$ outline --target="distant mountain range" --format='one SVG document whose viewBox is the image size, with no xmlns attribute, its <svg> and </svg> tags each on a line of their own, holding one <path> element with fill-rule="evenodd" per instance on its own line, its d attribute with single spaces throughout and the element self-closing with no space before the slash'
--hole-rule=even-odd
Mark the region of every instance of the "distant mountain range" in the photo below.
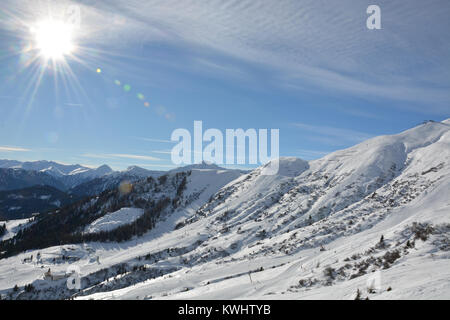
<svg viewBox="0 0 450 320">
<path fill-rule="evenodd" d="M 30 172 L 35 176 L 39 175 L 44 180 L 48 180 L 52 177 L 58 181 L 58 185 L 51 185 L 63 190 L 68 190 L 83 182 L 107 175 L 114 171 L 107 165 L 103 165 L 95 169 L 90 168 L 79 165 L 71 165 L 61 164 L 56 162 L 43 160 L 42 161 L 22 162 L 14 160 L 0 160 L 0 168 L 6 169 L 21 170 L 23 176 L 25 177 L 25 173 L 22 171 Z M 3 183 L 0 186 L 3 190 L 7 189 Z M 45 181 L 42 183 L 35 183 L 38 184 L 49 184 Z"/>
<path fill-rule="evenodd" d="M 10 169 L 0 168 L 0 191 L 8 190 L 12 190 L 25 188 L 37 185 L 46 185 L 54 187 L 61 190 L 68 190 L 64 184 L 60 179 L 50 175 L 48 173 L 37 171 L 29 171 L 22 169 Z"/>
<path fill-rule="evenodd" d="M 61 164 L 56 162 L 43 160 L 42 161 L 22 162 L 15 160 L 0 160 L 0 216 L 9 219 L 28 217 L 33 213 L 39 211 L 46 211 L 72 202 L 83 197 L 98 194 L 106 190 L 118 187 L 123 180 L 132 183 L 150 176 L 157 177 L 165 173 L 162 171 L 152 171 L 136 166 L 132 166 L 123 171 L 113 171 L 108 165 L 103 165 L 97 168 L 90 168 L 76 164 L 72 165 Z M 42 190 L 47 190 L 52 196 L 50 201 L 20 197 L 11 202 L 10 195 L 33 192 L 39 196 Z"/>
<path fill-rule="evenodd" d="M 143 178 L 160 174 L 163 171 L 152 171 L 136 166 L 132 166 L 123 171 L 114 171 L 107 165 L 103 165 L 97 168 L 89 168 L 78 164 L 72 165 L 61 164 L 56 162 L 43 160 L 42 161 L 22 162 L 14 160 L 0 160 L 0 169 L 10 169 L 1 171 L 4 173 L 4 180 L 0 182 L 0 190 L 8 190 L 31 186 L 32 185 L 50 185 L 63 191 L 67 191 L 79 185 L 98 178 L 106 178 L 110 175 L 113 179 L 122 176 L 137 178 Z M 12 178 L 7 181 L 7 174 Z"/>
<path fill-rule="evenodd" d="M 124 181 L 131 183 L 150 177 L 157 178 L 167 173 L 166 171 L 152 171 L 136 166 L 131 166 L 122 171 L 113 171 L 108 165 L 103 165 L 97 168 L 89 168 L 78 164 L 70 165 L 44 160 L 40 161 L 22 162 L 15 160 L 0 160 L 0 216 L 9 219 L 25 218 L 36 212 L 43 212 L 57 208 L 59 203 L 66 205 L 84 197 L 96 195 L 104 191 L 116 188 Z M 33 198 L 18 198 L 12 201 L 7 197 L 11 195 L 34 192 L 39 195 L 44 186 L 51 187 L 52 201 L 37 201 Z M 200 163 L 174 169 L 168 172 L 174 173 L 196 169 L 226 170 L 214 164 Z M 6 197 L 8 201 L 3 202 L 2 197 Z M 55 196 L 59 200 L 54 202 Z"/>
</svg>

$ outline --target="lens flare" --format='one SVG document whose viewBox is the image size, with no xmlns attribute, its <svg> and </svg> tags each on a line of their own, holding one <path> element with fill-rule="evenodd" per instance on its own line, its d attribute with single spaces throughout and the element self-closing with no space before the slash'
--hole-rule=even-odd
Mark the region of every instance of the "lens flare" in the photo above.
<svg viewBox="0 0 450 320">
<path fill-rule="evenodd" d="M 122 181 L 119 186 L 119 190 L 120 194 L 125 195 L 130 193 L 131 192 L 133 187 L 131 183 L 127 181 Z"/>
</svg>

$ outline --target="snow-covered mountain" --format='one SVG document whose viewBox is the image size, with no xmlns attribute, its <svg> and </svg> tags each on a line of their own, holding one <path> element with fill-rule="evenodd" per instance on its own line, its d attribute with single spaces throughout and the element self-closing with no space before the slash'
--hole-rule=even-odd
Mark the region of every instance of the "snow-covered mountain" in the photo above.
<svg viewBox="0 0 450 320">
<path fill-rule="evenodd" d="M 58 199 L 69 199 L 73 202 L 83 197 L 95 195 L 107 190 L 115 189 L 124 181 L 133 183 L 150 176 L 157 177 L 166 173 L 162 171 L 151 171 L 135 166 L 130 167 L 123 171 L 113 171 L 109 166 L 105 165 L 93 169 L 77 165 L 64 165 L 49 161 L 21 162 L 13 160 L 0 160 L 0 165 L 6 168 L 0 168 L 0 191 L 10 191 L 14 194 L 29 193 L 30 188 L 40 190 L 46 186 L 50 186 L 59 190 L 58 195 Z M 47 208 L 54 208 L 57 203 L 68 204 L 68 201 L 36 201 L 31 197 L 15 199 L 14 202 L 10 201 L 1 201 L 0 216 L 11 218 L 18 217 L 27 217 L 32 213 L 46 211 Z M 34 209 L 30 206 L 37 204 Z"/>
<path fill-rule="evenodd" d="M 4 168 L 23 169 L 29 171 L 36 171 L 45 172 L 51 175 L 58 176 L 67 175 L 75 172 L 80 170 L 84 171 L 90 169 L 79 165 L 70 165 L 62 164 L 51 161 L 41 160 L 43 161 L 37 161 L 23 162 L 12 160 L 0 160 L 0 168 Z"/>
<path fill-rule="evenodd" d="M 83 182 L 76 185 L 69 190 L 69 193 L 78 196 L 92 196 L 100 193 L 106 190 L 110 190 L 116 188 L 123 182 L 134 183 L 140 180 L 150 177 L 156 178 L 165 174 L 167 172 L 161 171 L 153 171 L 149 170 L 136 166 L 129 166 L 126 170 L 120 171 L 116 171 L 91 179 L 87 179 Z"/>
<path fill-rule="evenodd" d="M 7 190 L 21 189 L 37 185 L 45 185 L 57 188 L 57 189 L 64 190 L 66 187 L 60 179 L 43 172 L 35 171 L 29 171 L 22 169 L 0 168 L 0 191 Z"/>
<path fill-rule="evenodd" d="M 205 161 L 188 165 L 176 168 L 169 171 L 170 172 L 182 172 L 192 170 L 227 170 L 238 171 L 242 173 L 246 173 L 250 171 L 248 171 L 239 169 L 228 169 L 221 167 L 216 164 Z"/>
<path fill-rule="evenodd" d="M 40 161 L 22 162 L 14 160 L 0 160 L 0 168 L 6 169 L 10 169 L 26 171 L 35 176 L 41 177 L 41 182 L 36 177 L 34 183 L 38 185 L 43 185 L 48 184 L 64 191 L 70 190 L 70 193 L 85 195 L 93 195 L 114 187 L 124 180 L 134 182 L 150 176 L 157 177 L 164 174 L 164 171 L 152 171 L 136 166 L 131 166 L 122 171 L 114 171 L 107 165 L 103 165 L 97 168 L 90 168 L 76 164 L 74 165 L 68 165 L 46 160 Z M 29 183 L 15 183 L 20 188 L 22 184 L 26 187 L 30 187 Z M 5 187 L 0 184 L 0 190 L 6 190 Z"/>
<path fill-rule="evenodd" d="M 39 161 L 23 162 L 12 160 L 0 160 L 0 168 L 15 169 L 20 169 L 32 172 L 37 172 L 46 174 L 58 180 L 63 184 L 65 189 L 69 189 L 89 180 L 90 180 L 107 175 L 114 171 L 107 165 L 103 165 L 95 169 L 90 168 L 79 165 L 68 165 L 46 160 Z"/>
<path fill-rule="evenodd" d="M 127 215 L 119 214 L 122 208 L 144 208 L 154 224 L 148 231 L 132 233 L 139 227 L 130 223 L 127 231 L 137 236 L 120 242 L 68 241 L 66 245 L 51 244 L 0 259 L 0 292 L 4 298 L 19 299 L 53 298 L 102 299 L 226 299 L 241 298 L 264 299 L 351 299 L 450 298 L 450 204 L 448 197 L 450 186 L 450 119 L 443 122 L 429 122 L 396 135 L 380 136 L 310 162 L 294 158 L 278 158 L 280 170 L 276 176 L 265 176 L 263 166 L 245 174 L 237 171 L 218 169 L 190 169 L 190 173 L 174 172 L 163 178 L 142 180 L 133 186 L 133 192 L 126 196 L 106 193 L 67 211 L 71 215 L 48 215 L 55 221 L 77 221 L 78 225 L 70 230 L 73 234 L 104 216 L 109 223 Z M 80 292 L 67 290 L 65 279 L 51 282 L 42 278 L 42 268 L 64 273 L 68 264 L 61 264 L 56 257 L 79 267 L 82 275 Z M 32 249 L 38 239 L 23 240 L 46 223 L 38 219 L 23 232 L 24 239 L 17 237 L 13 240 L 24 249 Z M 151 215 L 155 207 L 148 204 L 162 200 L 166 203 L 159 215 Z M 30 263 L 30 256 L 36 257 L 38 251 L 42 260 Z M 31 283 L 34 290 L 23 291 L 23 286 Z M 0 251 L 10 249 L 0 243 Z M 20 287 L 18 292 L 12 291 L 16 284 Z"/>
<path fill-rule="evenodd" d="M 73 171 L 61 177 L 62 180 L 69 190 L 81 184 L 92 180 L 110 175 L 114 172 L 108 165 L 103 165 L 95 169 L 87 168 L 80 168 Z"/>
<path fill-rule="evenodd" d="M 125 174 L 134 176 L 142 178 L 145 178 L 151 176 L 155 176 L 164 174 L 166 172 L 160 171 L 155 171 L 149 170 L 136 166 L 131 166 L 126 169 L 127 170 L 122 171 L 122 174 Z"/>
<path fill-rule="evenodd" d="M 149 177 L 157 178 L 168 173 L 186 172 L 192 170 L 228 170 L 213 164 L 209 164 L 205 162 L 197 164 L 189 165 L 173 169 L 169 171 L 161 171 L 149 170 L 136 166 L 131 166 L 122 171 L 115 171 L 111 173 L 79 184 L 69 190 L 69 193 L 79 196 L 92 196 L 100 193 L 106 190 L 110 190 L 118 187 L 123 182 L 134 183 Z M 233 171 L 244 173 L 244 171 L 236 170 L 230 170 Z"/>
</svg>

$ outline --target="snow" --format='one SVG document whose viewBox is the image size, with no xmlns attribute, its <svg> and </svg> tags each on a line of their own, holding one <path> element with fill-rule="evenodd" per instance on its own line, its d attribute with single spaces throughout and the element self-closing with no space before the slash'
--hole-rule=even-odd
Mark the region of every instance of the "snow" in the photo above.
<svg viewBox="0 0 450 320">
<path fill-rule="evenodd" d="M 282 157 L 271 161 L 263 167 L 271 166 L 275 166 L 278 170 L 277 175 L 289 177 L 293 177 L 297 176 L 309 168 L 308 162 L 298 158 L 292 157 Z"/>
<path fill-rule="evenodd" d="M 86 227 L 84 231 L 86 233 L 96 233 L 104 231 L 109 231 L 113 230 L 122 225 L 128 224 L 133 222 L 136 220 L 144 213 L 144 209 L 134 208 L 123 208 L 119 210 L 108 214 L 107 214 L 96 220 Z"/>
<path fill-rule="evenodd" d="M 29 171 L 36 171 L 45 173 L 60 180 L 68 189 L 72 188 L 88 180 L 90 180 L 113 173 L 112 169 L 107 165 L 103 165 L 95 169 L 90 168 L 76 164 L 77 165 L 71 165 L 63 164 L 51 161 L 44 161 L 46 160 L 39 161 L 23 162 L 11 160 L 0 160 L 0 168 L 23 169 Z"/>
<path fill-rule="evenodd" d="M 78 258 L 77 262 L 56 264 L 46 257 L 42 263 L 32 262 L 22 263 L 25 258 L 38 253 L 35 249 L 0 261 L 0 293 L 6 294 L 16 284 L 22 286 L 42 278 L 42 271 L 50 267 L 56 272 L 65 272 L 69 266 L 79 266 L 83 277 L 89 277 L 91 283 L 76 299 L 354 299 L 358 288 L 363 298 L 378 299 L 450 299 L 450 202 L 447 195 L 450 185 L 450 126 L 447 120 L 441 123 L 427 123 L 399 134 L 374 138 L 347 149 L 335 152 L 320 159 L 308 162 L 293 158 L 278 159 L 280 169 L 277 175 L 264 176 L 260 167 L 247 174 L 219 168 L 192 169 L 185 193 L 187 197 L 198 195 L 190 204 L 175 211 L 142 237 L 121 243 L 93 243 L 50 247 L 39 251 L 45 257 L 60 256 L 63 250 Z M 414 238 L 413 223 L 429 223 L 435 229 L 425 241 Z M 139 209 L 125 208 L 102 217 L 113 224 L 133 221 L 135 215 L 122 216 L 117 212 Z M 373 262 L 398 249 L 400 257 L 387 265 L 378 265 Z M 163 273 L 153 276 L 148 273 L 131 272 L 133 266 L 142 266 Z M 129 265 L 130 271 L 120 276 L 114 274 L 113 269 L 122 264 Z M 379 274 L 379 284 L 371 294 L 367 289 L 367 283 Z M 330 280 L 324 273 L 327 267 L 344 272 Z M 111 272 L 108 282 L 97 273 L 106 268 Z M 47 283 L 42 285 L 42 290 L 58 284 Z M 382 234 L 385 244 L 377 248 Z M 184 222 L 184 226 L 175 230 L 178 222 Z M 414 246 L 407 247 L 407 242 L 414 242 Z M 366 269 L 359 273 L 367 260 Z"/>
<path fill-rule="evenodd" d="M 83 174 L 84 176 L 92 178 L 99 177 L 112 173 L 113 171 L 110 167 L 106 165 L 103 165 L 95 169 L 85 168 L 77 168 L 77 169 L 70 172 L 69 175 L 78 175 Z"/>
<path fill-rule="evenodd" d="M 29 219 L 18 219 L 16 220 L 0 221 L 0 225 L 6 225 L 7 233 L 0 237 L 0 241 L 8 240 L 9 239 L 14 237 L 17 233 L 20 230 L 27 227 L 31 223 Z"/>
<path fill-rule="evenodd" d="M 60 177 L 65 175 L 64 172 L 59 169 L 52 166 L 50 166 L 50 167 L 39 170 L 41 172 L 49 174 L 56 177 Z"/>
<path fill-rule="evenodd" d="M 56 200 L 56 201 L 51 202 L 51 204 L 57 207 L 60 207 L 61 205 L 61 201 L 60 200 Z"/>
<path fill-rule="evenodd" d="M 78 165 L 70 165 L 62 164 L 51 161 L 44 161 L 46 160 L 38 161 L 24 162 L 3 160 L 0 163 L 0 167 L 5 168 L 18 168 L 26 170 L 46 172 L 57 177 L 68 174 L 72 171 L 81 168 L 86 169 L 88 168 Z"/>
<path fill-rule="evenodd" d="M 149 170 L 136 166 L 130 166 L 124 171 L 121 172 L 127 174 L 144 178 L 147 177 L 156 175 L 160 172 L 156 171 L 153 171 Z"/>
</svg>

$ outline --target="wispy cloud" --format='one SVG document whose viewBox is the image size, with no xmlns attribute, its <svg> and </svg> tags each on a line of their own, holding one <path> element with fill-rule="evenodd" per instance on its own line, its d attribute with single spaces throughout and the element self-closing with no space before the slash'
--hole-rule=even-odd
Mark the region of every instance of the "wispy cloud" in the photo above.
<svg viewBox="0 0 450 320">
<path fill-rule="evenodd" d="M 7 152 L 29 152 L 32 150 L 24 148 L 20 147 L 4 146 L 0 146 L 0 151 Z"/>
<path fill-rule="evenodd" d="M 134 138 L 140 140 L 144 141 L 151 142 L 168 143 L 175 143 L 174 141 L 162 139 L 147 138 L 143 137 L 136 137 Z"/>
<path fill-rule="evenodd" d="M 124 32 L 131 38 L 141 42 L 143 37 L 150 41 L 164 41 L 178 47 L 187 47 L 191 53 L 201 57 L 207 56 L 209 64 L 220 72 L 225 70 L 212 59 L 215 53 L 273 69 L 273 82 L 282 79 L 282 83 L 313 90 L 344 92 L 365 97 L 370 96 L 413 102 L 419 101 L 433 103 L 430 108 L 437 112 L 444 112 L 442 104 L 450 102 L 449 77 L 450 61 L 446 58 L 450 54 L 449 35 L 445 31 L 449 26 L 450 7 L 446 0 L 438 0 L 429 5 L 420 0 L 408 1 L 383 2 L 383 30 L 373 32 L 365 28 L 366 9 L 370 2 L 345 0 L 327 4 L 326 10 L 314 0 L 292 1 L 254 1 L 246 0 L 224 3 L 218 0 L 202 1 L 151 0 L 144 3 L 138 0 L 121 1 L 116 0 L 106 5 L 97 3 L 89 8 L 93 10 L 112 11 L 120 15 L 126 24 L 104 24 L 117 30 L 116 36 L 123 38 Z M 418 25 L 427 25 L 427 28 L 417 28 Z"/>
<path fill-rule="evenodd" d="M 125 154 L 118 153 L 112 154 L 99 154 L 85 153 L 87 154 L 82 154 L 82 156 L 87 158 L 104 159 L 112 159 L 117 158 L 128 159 L 139 160 L 158 161 L 162 159 L 145 155 Z"/>
<path fill-rule="evenodd" d="M 174 165 L 162 164 L 136 164 L 136 166 L 147 168 L 165 168 L 172 169 L 170 168 L 175 168 L 178 167 Z"/>
<path fill-rule="evenodd" d="M 142 155 L 124 154 L 108 154 L 108 156 L 120 158 L 131 159 L 147 160 L 152 161 L 157 161 L 162 159 L 160 159 L 155 157 Z"/>
<path fill-rule="evenodd" d="M 163 154 L 171 154 L 171 150 L 156 150 L 151 152 L 154 152 L 152 153 Z"/>
<path fill-rule="evenodd" d="M 70 107 L 81 107 L 84 105 L 80 103 L 67 103 L 69 102 L 63 104 Z"/>
<path fill-rule="evenodd" d="M 357 143 L 368 139 L 374 136 L 372 135 L 358 131 L 354 130 L 339 128 L 328 126 L 313 125 L 302 123 L 294 123 L 293 125 L 303 131 L 315 135 L 310 135 L 307 137 L 311 140 L 316 141 L 330 145 L 337 146 L 344 145 L 350 143 Z"/>
<path fill-rule="evenodd" d="M 345 107 L 338 107 L 338 110 L 343 113 L 347 114 L 351 116 L 363 118 L 378 119 L 380 118 L 380 116 L 374 112 L 367 111 L 363 108 Z"/>
<path fill-rule="evenodd" d="M 107 159 L 112 158 L 104 154 L 100 154 L 84 153 L 86 154 L 81 154 L 81 156 L 86 158 L 103 159 Z"/>
<path fill-rule="evenodd" d="M 226 64 L 209 60 L 204 58 L 197 58 L 193 61 L 200 67 L 201 72 L 209 71 L 214 75 L 221 75 L 230 76 L 235 78 L 239 78 L 241 80 L 245 79 L 245 75 L 243 71 L 237 67 L 230 63 Z"/>
<path fill-rule="evenodd" d="M 17 100 L 23 100 L 24 98 L 25 97 L 12 96 L 4 95 L 0 95 L 0 99 Z"/>
<path fill-rule="evenodd" d="M 83 15 L 83 28 L 94 32 L 86 32 L 97 43 L 106 42 L 126 48 L 130 43 L 163 42 L 192 55 L 194 60 L 200 61 L 207 65 L 208 72 L 214 69 L 218 72 L 228 72 L 233 66 L 223 65 L 217 57 L 226 57 L 271 71 L 267 80 L 290 88 L 351 94 L 366 98 L 380 98 L 398 101 L 429 103 L 428 112 L 447 113 L 450 99 L 450 59 L 450 35 L 447 31 L 449 27 L 450 7 L 447 0 L 437 0 L 430 3 L 421 0 L 387 1 L 381 0 L 383 30 L 368 30 L 365 26 L 369 1 L 344 0 L 327 3 L 326 8 L 315 0 L 258 1 L 246 0 L 224 2 L 220 0 L 199 1 L 157 0 L 142 1 L 138 0 L 81 3 L 77 1 L 60 0 L 66 5 L 70 3 L 81 6 Z M 38 9 L 35 0 L 22 0 L 20 6 L 25 15 L 31 15 Z M 4 8 L 17 7 L 17 0 L 5 0 Z M 15 20 L 5 19 L 4 25 L 14 29 Z M 412 102 L 408 108 L 419 110 Z"/>
</svg>

